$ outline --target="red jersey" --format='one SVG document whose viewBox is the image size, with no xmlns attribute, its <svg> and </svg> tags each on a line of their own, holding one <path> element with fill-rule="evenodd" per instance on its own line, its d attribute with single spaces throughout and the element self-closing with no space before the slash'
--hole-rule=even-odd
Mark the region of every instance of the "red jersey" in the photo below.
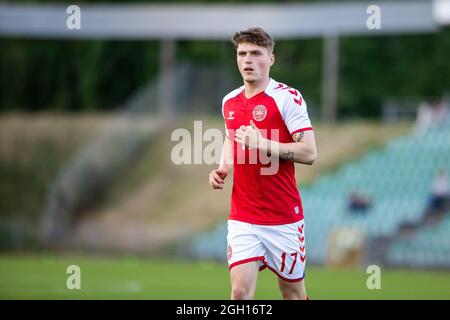
<svg viewBox="0 0 450 320">
<path fill-rule="evenodd" d="M 251 119 L 266 138 L 283 143 L 293 143 L 292 135 L 297 132 L 312 130 L 305 101 L 299 91 L 288 86 L 271 79 L 268 85 L 264 91 L 247 100 L 244 94 L 244 86 L 232 91 L 224 97 L 222 105 L 222 113 L 224 117 L 227 134 L 233 143 L 234 177 L 231 201 L 231 207 L 229 219 L 263 225 L 276 225 L 293 223 L 303 219 L 303 207 L 296 183 L 294 163 L 289 160 L 279 159 L 278 170 L 273 174 L 265 175 L 260 173 L 262 168 L 271 166 L 257 157 L 256 161 L 251 161 L 250 151 L 234 141 L 234 133 L 241 125 L 248 126 Z"/>
</svg>

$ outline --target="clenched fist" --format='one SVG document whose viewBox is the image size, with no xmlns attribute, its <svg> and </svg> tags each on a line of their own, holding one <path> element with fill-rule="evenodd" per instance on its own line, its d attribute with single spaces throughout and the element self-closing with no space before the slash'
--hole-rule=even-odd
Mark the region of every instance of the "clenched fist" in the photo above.
<svg viewBox="0 0 450 320">
<path fill-rule="evenodd" d="M 228 174 L 227 171 L 220 169 L 215 169 L 217 170 L 212 170 L 209 175 L 209 183 L 213 188 L 214 189 L 223 189 L 224 181 Z"/>
</svg>

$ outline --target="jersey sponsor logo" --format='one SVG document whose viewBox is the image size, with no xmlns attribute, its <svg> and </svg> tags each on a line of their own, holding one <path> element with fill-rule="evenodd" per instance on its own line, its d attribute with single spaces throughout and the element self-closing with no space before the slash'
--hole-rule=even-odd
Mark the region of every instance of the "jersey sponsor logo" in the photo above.
<svg viewBox="0 0 450 320">
<path fill-rule="evenodd" d="M 265 119 L 267 115 L 267 110 L 265 106 L 263 105 L 257 105 L 253 110 L 253 116 L 254 120 L 259 121 L 261 121 Z"/>
<path fill-rule="evenodd" d="M 228 114 L 229 114 L 227 119 L 232 120 L 234 119 L 234 115 L 235 111 L 229 111 Z"/>
</svg>

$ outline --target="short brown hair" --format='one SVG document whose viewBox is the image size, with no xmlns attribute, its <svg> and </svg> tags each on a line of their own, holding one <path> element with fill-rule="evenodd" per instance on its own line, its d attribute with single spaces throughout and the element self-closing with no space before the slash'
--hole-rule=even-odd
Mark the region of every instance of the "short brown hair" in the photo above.
<svg viewBox="0 0 450 320">
<path fill-rule="evenodd" d="M 275 44 L 273 38 L 265 31 L 259 27 L 254 27 L 246 30 L 240 31 L 235 33 L 232 39 L 232 41 L 236 49 L 240 43 L 248 42 L 249 43 L 255 44 L 259 46 L 265 47 L 272 54 Z"/>
</svg>

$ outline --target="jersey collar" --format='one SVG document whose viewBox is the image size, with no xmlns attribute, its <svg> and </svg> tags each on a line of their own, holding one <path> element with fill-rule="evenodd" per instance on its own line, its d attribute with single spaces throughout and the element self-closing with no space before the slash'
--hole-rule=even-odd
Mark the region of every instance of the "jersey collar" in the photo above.
<svg viewBox="0 0 450 320">
<path fill-rule="evenodd" d="M 245 93 L 245 86 L 243 86 L 243 88 L 240 94 L 243 99 L 247 100 L 251 100 L 255 98 L 265 94 L 267 90 L 272 88 L 274 86 L 275 82 L 272 78 L 269 77 L 269 82 L 265 89 L 257 94 L 250 98 L 246 98 Z"/>
</svg>

